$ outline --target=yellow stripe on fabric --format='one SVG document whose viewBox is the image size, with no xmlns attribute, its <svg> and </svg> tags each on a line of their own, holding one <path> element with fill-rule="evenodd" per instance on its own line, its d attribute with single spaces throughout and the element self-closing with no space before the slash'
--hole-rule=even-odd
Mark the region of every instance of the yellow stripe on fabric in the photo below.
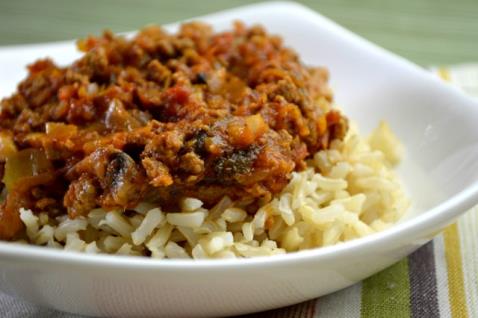
<svg viewBox="0 0 478 318">
<path fill-rule="evenodd" d="M 445 255 L 447 264 L 449 295 L 449 299 L 451 310 L 452 318 L 464 318 L 468 317 L 464 286 L 464 279 L 460 244 L 457 225 L 453 224 L 444 230 Z"/>
<path fill-rule="evenodd" d="M 393 266 L 367 279 L 363 282 L 362 289 L 361 318 L 380 318 L 384 317 L 403 318 L 410 318 L 411 314 L 410 307 L 410 286 L 408 270 L 408 259 L 404 258 Z"/>
<path fill-rule="evenodd" d="M 478 243 L 476 239 L 478 236 L 478 207 L 474 207 L 458 220 L 457 224 L 458 226 L 461 248 L 463 266 L 464 284 L 468 311 L 470 314 L 478 312 Z"/>
</svg>

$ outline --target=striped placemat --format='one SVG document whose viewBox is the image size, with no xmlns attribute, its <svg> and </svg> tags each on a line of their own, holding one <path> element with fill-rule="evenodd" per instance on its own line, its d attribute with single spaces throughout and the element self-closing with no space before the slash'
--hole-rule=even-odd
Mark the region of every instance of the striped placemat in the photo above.
<svg viewBox="0 0 478 318">
<path fill-rule="evenodd" d="M 330 295 L 294 306 L 251 315 L 246 317 L 285 318 L 356 318 L 360 317 L 373 318 L 407 318 L 448 317 L 457 318 L 478 317 L 478 206 L 469 211 L 454 224 L 445 229 L 443 233 L 411 255 L 385 270 L 353 286 Z M 0 293 L 0 318 L 38 317 L 71 318 L 80 316 L 54 311 L 25 302 Z M 478 65 L 462 65 L 452 68 L 434 68 L 433 71 L 443 78 L 461 87 L 469 93 L 478 96 Z"/>
<path fill-rule="evenodd" d="M 450 317 L 457 318 L 476 317 L 478 313 L 478 252 L 476 240 L 478 233 L 478 207 L 470 211 L 456 223 L 450 226 L 432 241 L 404 259 L 387 269 L 351 287 L 327 296 L 294 306 L 248 316 L 248 317 L 305 318 L 327 318 L 332 317 L 347 318 L 365 317 L 369 318 L 382 317 L 401 318 L 418 317 Z"/>
<path fill-rule="evenodd" d="M 256 314 L 246 317 L 287 318 L 355 318 L 359 317 L 374 318 L 405 318 L 450 317 L 455 318 L 478 317 L 478 206 L 469 211 L 455 223 L 451 225 L 433 240 L 406 258 L 387 269 L 353 286 L 330 295 L 294 306 Z M 431 70 L 444 79 L 461 88 L 468 93 L 478 98 L 478 64 L 464 64 L 448 68 L 442 67 L 435 67 Z"/>
</svg>

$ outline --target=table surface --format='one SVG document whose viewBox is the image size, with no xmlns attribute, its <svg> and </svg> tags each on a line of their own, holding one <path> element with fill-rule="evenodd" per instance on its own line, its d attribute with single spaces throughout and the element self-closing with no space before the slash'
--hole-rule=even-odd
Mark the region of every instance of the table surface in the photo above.
<svg viewBox="0 0 478 318">
<path fill-rule="evenodd" d="M 472 0 L 392 0 L 303 0 L 302 3 L 327 16 L 345 27 L 386 48 L 423 66 L 445 64 L 464 63 L 478 60 L 478 0 Z M 151 23 L 163 24 L 249 3 L 258 2 L 249 0 L 232 0 L 222 1 L 208 0 L 196 1 L 174 0 L 85 0 L 81 1 L 65 0 L 0 0 L 0 45 L 7 45 L 62 40 L 83 37 L 88 34 L 98 34 L 105 28 L 109 28 L 116 32 L 130 31 Z"/>
</svg>

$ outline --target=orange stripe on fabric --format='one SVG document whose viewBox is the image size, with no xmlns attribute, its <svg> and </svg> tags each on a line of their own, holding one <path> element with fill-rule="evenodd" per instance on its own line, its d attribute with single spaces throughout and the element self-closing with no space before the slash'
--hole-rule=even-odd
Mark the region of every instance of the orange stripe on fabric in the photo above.
<svg viewBox="0 0 478 318">
<path fill-rule="evenodd" d="M 449 298 L 451 313 L 453 318 L 464 318 L 468 317 L 464 286 L 464 279 L 460 244 L 457 225 L 453 224 L 444 230 L 445 255 L 447 266 L 448 280 L 449 294 Z"/>
</svg>

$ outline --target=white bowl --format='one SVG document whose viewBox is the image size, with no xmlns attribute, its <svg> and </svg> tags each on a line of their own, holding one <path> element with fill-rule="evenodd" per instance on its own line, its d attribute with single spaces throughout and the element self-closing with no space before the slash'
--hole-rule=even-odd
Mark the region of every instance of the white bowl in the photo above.
<svg viewBox="0 0 478 318">
<path fill-rule="evenodd" d="M 340 245 L 286 255 L 255 259 L 198 261 L 166 260 L 101 255 L 95 256 L 51 250 L 46 248 L 0 243 L 0 289 L 7 293 L 45 306 L 76 313 L 103 316 L 222 316 L 260 311 L 305 301 L 351 285 L 394 263 L 428 241 L 454 219 L 478 202 L 478 104 L 455 89 L 441 82 L 420 68 L 358 37 L 318 14 L 297 4 L 278 2 L 250 6 L 198 18 L 213 24 L 218 29 L 228 28 L 233 19 L 243 19 L 247 24 L 260 23 L 273 33 L 280 34 L 288 45 L 296 49 L 306 63 L 328 66 L 337 100 L 349 117 L 356 121 L 365 133 L 381 119 L 387 120 L 406 146 L 408 155 L 399 170 L 415 205 L 404 220 L 387 231 Z M 23 68 L 26 63 L 47 55 L 62 63 L 69 62 L 77 56 L 72 42 L 5 48 L 0 50 L 0 95 L 8 94 L 25 74 Z"/>
</svg>

